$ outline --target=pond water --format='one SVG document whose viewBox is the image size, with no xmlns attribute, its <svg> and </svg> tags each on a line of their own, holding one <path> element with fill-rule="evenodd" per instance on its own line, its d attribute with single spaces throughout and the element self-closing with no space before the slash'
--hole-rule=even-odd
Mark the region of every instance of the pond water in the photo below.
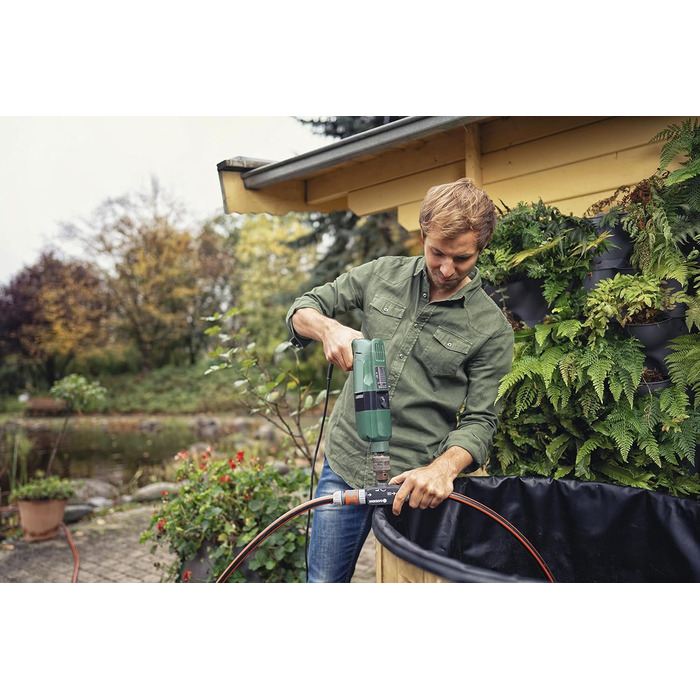
<svg viewBox="0 0 700 700">
<path fill-rule="evenodd" d="M 70 478 L 92 478 L 107 481 L 120 488 L 132 483 L 139 486 L 153 476 L 163 479 L 172 478 L 174 473 L 174 455 L 183 450 L 193 453 L 204 450 L 209 444 L 220 454 L 233 455 L 237 451 L 262 441 L 274 453 L 274 435 L 258 422 L 239 417 L 227 418 L 195 417 L 178 419 L 157 417 L 128 418 L 118 417 L 100 417 L 83 420 L 71 420 L 57 450 L 51 473 Z M 29 477 L 38 470 L 46 470 L 50 457 L 63 423 L 62 419 L 25 419 L 12 427 L 16 431 L 18 427 L 31 442 L 31 449 L 26 456 L 26 470 Z M 0 464 L 7 464 L 11 460 L 12 434 L 8 428 L 4 442 L 5 455 L 0 455 Z M 0 486 L 4 492 L 9 488 L 9 472 L 6 468 L 0 479 Z"/>
</svg>

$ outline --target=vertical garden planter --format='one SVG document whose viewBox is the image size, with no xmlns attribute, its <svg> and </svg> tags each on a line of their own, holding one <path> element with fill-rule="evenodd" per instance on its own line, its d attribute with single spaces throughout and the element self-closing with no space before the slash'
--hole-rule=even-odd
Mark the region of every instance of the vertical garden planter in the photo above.
<svg viewBox="0 0 700 700">
<path fill-rule="evenodd" d="M 532 328 L 543 321 L 549 310 L 549 306 L 544 298 L 540 281 L 535 279 L 526 278 L 508 283 L 497 289 L 488 285 L 484 285 L 484 289 L 499 306 L 506 309 L 519 321 Z"/>
<path fill-rule="evenodd" d="M 601 279 L 612 277 L 619 272 L 625 273 L 632 270 L 629 259 L 633 249 L 633 242 L 619 221 L 614 227 L 601 226 L 602 213 L 590 220 L 601 233 L 607 232 L 611 235 L 607 240 L 609 249 L 600 253 L 593 258 L 591 270 L 588 276 L 584 281 L 584 285 L 587 291 L 591 291 Z"/>
<path fill-rule="evenodd" d="M 682 317 L 664 315 L 658 322 L 646 324 L 628 324 L 624 327 L 629 335 L 639 340 L 642 343 L 648 369 L 657 369 L 666 378 L 669 373 L 665 360 L 670 351 L 669 342 L 674 338 L 687 332 L 687 328 Z"/>
</svg>

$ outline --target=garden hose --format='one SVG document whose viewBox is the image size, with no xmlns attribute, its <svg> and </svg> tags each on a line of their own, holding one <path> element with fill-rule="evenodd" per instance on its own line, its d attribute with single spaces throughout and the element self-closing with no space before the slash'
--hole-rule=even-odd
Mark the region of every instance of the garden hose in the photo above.
<svg viewBox="0 0 700 700">
<path fill-rule="evenodd" d="M 80 564 L 80 557 L 71 535 L 70 530 L 62 520 L 60 524 L 65 533 L 74 558 L 74 568 L 71 583 L 77 583 L 78 575 Z M 17 511 L 17 507 L 8 507 L 1 510 L 4 512 L 12 512 Z"/>
<path fill-rule="evenodd" d="M 258 546 L 284 524 L 296 516 L 301 514 L 321 505 L 331 504 L 344 506 L 361 505 L 373 505 L 372 500 L 376 495 L 377 487 L 372 488 L 340 492 L 324 497 L 317 498 L 302 504 L 292 509 L 269 525 L 244 547 L 215 582 L 224 584 L 232 574 Z M 483 504 L 471 498 L 453 491 L 447 498 L 476 509 L 494 520 L 514 536 L 525 548 L 535 560 L 549 582 L 554 583 L 553 575 L 542 557 L 535 548 L 520 531 L 502 516 Z M 389 497 L 384 499 L 383 505 L 390 505 L 399 486 L 380 488 Z"/>
<path fill-rule="evenodd" d="M 77 583 L 78 574 L 80 563 L 80 559 L 79 554 L 75 545 L 72 538 L 70 531 L 66 524 L 63 521 L 60 523 L 65 533 L 72 551 L 75 563 L 73 572 L 72 583 Z"/>
</svg>

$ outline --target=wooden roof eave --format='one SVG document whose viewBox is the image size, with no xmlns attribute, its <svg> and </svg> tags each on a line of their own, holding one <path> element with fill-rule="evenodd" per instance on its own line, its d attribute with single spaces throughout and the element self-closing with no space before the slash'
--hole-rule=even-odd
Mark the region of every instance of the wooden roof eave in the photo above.
<svg viewBox="0 0 700 700">
<path fill-rule="evenodd" d="M 352 209 L 348 201 L 348 193 L 331 188 L 332 194 L 324 196 L 309 195 L 309 181 L 324 174 L 331 180 L 334 172 L 352 163 L 366 161 L 375 155 L 410 142 L 486 119 L 482 117 L 444 117 L 410 117 L 337 141 L 318 149 L 278 162 L 274 162 L 237 158 L 223 161 L 217 164 L 225 213 L 253 213 L 266 212 L 277 216 L 292 211 L 328 211 Z"/>
</svg>

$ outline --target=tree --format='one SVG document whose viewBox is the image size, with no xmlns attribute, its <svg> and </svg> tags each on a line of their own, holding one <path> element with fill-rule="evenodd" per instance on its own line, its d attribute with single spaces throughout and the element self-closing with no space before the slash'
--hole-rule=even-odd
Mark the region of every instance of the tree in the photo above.
<svg viewBox="0 0 700 700">
<path fill-rule="evenodd" d="M 135 344 L 141 354 L 145 370 L 163 365 L 184 354 L 193 362 L 202 346 L 204 329 L 199 325 L 202 314 L 219 302 L 217 295 L 233 268 L 225 241 L 219 240 L 215 224 L 211 222 L 197 233 L 195 223 L 186 223 L 186 208 L 161 189 L 157 180 L 152 179 L 150 190 L 129 193 L 120 197 L 106 199 L 86 221 L 62 225 L 64 236 L 81 242 L 90 256 L 102 270 L 114 301 L 116 326 L 121 335 Z"/>
<path fill-rule="evenodd" d="M 87 263 L 76 261 L 61 261 L 52 253 L 43 253 L 36 264 L 25 268 L 6 286 L 0 289 L 0 350 L 4 364 L 15 362 L 25 373 L 48 386 L 64 374 L 71 361 L 87 349 L 104 343 L 109 302 L 101 279 Z"/>
</svg>

